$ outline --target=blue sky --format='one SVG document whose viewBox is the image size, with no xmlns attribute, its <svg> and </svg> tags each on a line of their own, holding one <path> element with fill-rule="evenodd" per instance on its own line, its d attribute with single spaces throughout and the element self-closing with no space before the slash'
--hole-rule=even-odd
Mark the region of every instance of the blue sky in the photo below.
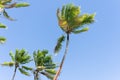
<svg viewBox="0 0 120 80">
<path fill-rule="evenodd" d="M 70 40 L 68 55 L 66 60 L 61 74 L 59 78 L 59 80 L 120 80 L 120 35 L 119 37 L 120 31 L 120 20 L 119 22 L 120 16 L 120 5 L 120 1 L 118 0 L 50 0 L 52 1 L 44 0 L 40 0 L 36 1 L 30 0 L 26 0 L 24 1 L 30 2 L 31 6 L 27 8 L 14 9 L 8 10 L 6 11 L 14 18 L 18 20 L 14 22 L 9 21 L 3 17 L 0 16 L 0 21 L 8 26 L 7 30 L 0 29 L 0 35 L 2 35 L 6 37 L 8 42 L 4 43 L 6 44 L 0 45 L 0 63 L 4 62 L 5 61 L 10 61 L 9 53 L 12 49 L 13 53 L 17 47 L 19 49 L 25 48 L 30 54 L 31 56 L 33 51 L 38 49 L 42 50 L 44 49 L 48 49 L 50 54 L 53 55 L 53 50 L 56 43 L 58 37 L 62 34 L 64 34 L 60 29 L 57 23 L 56 13 L 56 9 L 67 3 L 73 3 L 81 7 L 81 14 L 86 13 L 96 13 L 96 17 L 95 18 L 96 22 L 93 24 L 89 25 L 90 29 L 88 32 L 77 35 L 72 34 Z M 13 73 L 13 69 L 5 67 L 0 67 L 0 79 L 6 80 L 10 80 Z M 33 77 L 27 77 L 23 75 L 18 72 L 15 79 L 18 80 L 33 80 Z M 58 56 L 53 56 L 55 62 L 59 62 L 61 60 L 63 53 L 63 49 Z M 34 66 L 31 62 L 30 66 Z M 42 79 L 46 80 L 48 79 L 44 78 Z"/>
</svg>

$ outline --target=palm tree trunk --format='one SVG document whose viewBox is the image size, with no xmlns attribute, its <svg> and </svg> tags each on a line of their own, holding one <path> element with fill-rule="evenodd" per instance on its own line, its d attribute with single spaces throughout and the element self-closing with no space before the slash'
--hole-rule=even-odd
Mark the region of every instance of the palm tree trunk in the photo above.
<svg viewBox="0 0 120 80">
<path fill-rule="evenodd" d="M 58 76 L 59 76 L 63 66 L 64 62 L 65 61 L 68 50 L 69 40 L 69 34 L 68 32 L 67 37 L 66 46 L 63 58 L 62 59 L 60 66 L 53 80 L 57 80 Z"/>
<path fill-rule="evenodd" d="M 13 80 L 14 80 L 16 74 L 17 68 L 17 66 L 15 66 L 14 73 L 12 79 Z"/>
<path fill-rule="evenodd" d="M 34 75 L 34 80 L 39 80 L 39 77 L 38 72 L 39 74 L 38 70 L 35 70 Z"/>
</svg>

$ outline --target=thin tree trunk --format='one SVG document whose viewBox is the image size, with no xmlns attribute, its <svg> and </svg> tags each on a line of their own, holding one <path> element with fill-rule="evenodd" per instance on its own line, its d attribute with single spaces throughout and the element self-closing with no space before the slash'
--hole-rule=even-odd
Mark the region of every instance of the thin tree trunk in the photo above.
<svg viewBox="0 0 120 80">
<path fill-rule="evenodd" d="M 35 69 L 34 76 L 34 80 L 39 80 L 39 78 L 38 73 L 40 73 L 36 70 Z"/>
<path fill-rule="evenodd" d="M 34 80 L 36 79 L 36 72 L 35 71 L 33 72 L 34 76 Z"/>
<path fill-rule="evenodd" d="M 14 74 L 13 75 L 12 80 L 14 80 L 16 73 L 17 70 L 17 66 L 15 66 Z"/>
<path fill-rule="evenodd" d="M 60 66 L 53 80 L 57 80 L 58 76 L 59 76 L 63 66 L 64 62 L 65 61 L 68 50 L 69 40 L 69 34 L 67 34 L 67 36 L 66 46 L 65 50 L 64 55 L 61 62 Z"/>
</svg>

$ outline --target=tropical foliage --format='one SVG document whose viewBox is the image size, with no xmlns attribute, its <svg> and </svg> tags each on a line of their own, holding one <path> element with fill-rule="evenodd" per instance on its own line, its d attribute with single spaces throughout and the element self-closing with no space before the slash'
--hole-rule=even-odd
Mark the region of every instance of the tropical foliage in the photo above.
<svg viewBox="0 0 120 80">
<path fill-rule="evenodd" d="M 67 35 L 67 36 L 62 35 L 58 40 L 57 44 L 54 50 L 55 53 L 58 53 L 60 51 L 62 43 L 63 42 L 65 37 L 66 37 L 66 46 L 63 58 L 62 59 L 60 66 L 54 78 L 54 80 L 57 80 L 58 77 L 62 68 L 63 64 L 67 54 L 69 42 L 69 36 L 71 33 L 76 34 L 88 31 L 89 28 L 85 26 L 94 22 L 94 20 L 95 14 L 82 14 L 81 16 L 80 12 L 81 14 L 81 10 L 80 7 L 76 6 L 72 4 L 66 4 L 68 5 L 64 5 L 61 10 L 59 9 L 58 8 L 57 13 L 58 23 L 60 27 Z"/>
<path fill-rule="evenodd" d="M 49 54 L 48 56 L 48 51 L 46 50 L 41 50 L 43 51 L 37 50 L 39 51 L 34 51 L 33 55 L 34 59 L 35 66 L 36 68 L 34 71 L 34 80 L 39 80 L 39 75 L 41 74 L 52 80 L 53 80 L 53 78 L 56 73 L 55 69 L 56 67 L 56 65 L 53 61 L 51 56 Z"/>
<path fill-rule="evenodd" d="M 23 49 L 19 50 L 17 48 L 14 55 L 13 52 L 9 52 L 11 53 L 9 54 L 12 60 L 13 61 L 7 62 L 5 62 L 1 65 L 4 66 L 13 67 L 14 65 L 14 73 L 12 79 L 13 80 L 14 80 L 14 78 L 16 74 L 17 69 L 19 69 L 20 72 L 25 75 L 29 76 L 30 75 L 27 71 L 27 70 L 31 70 L 33 69 L 26 66 L 24 66 L 24 64 L 29 63 L 31 61 L 31 57 L 26 50 Z"/>
<path fill-rule="evenodd" d="M 94 18 L 95 14 L 86 14 L 80 15 L 80 10 L 81 12 L 80 7 L 76 6 L 75 6 L 72 4 L 68 4 L 65 6 L 63 6 L 61 12 L 59 8 L 57 11 L 57 15 L 60 28 L 68 34 L 73 33 L 83 32 L 88 30 L 89 29 L 85 27 L 84 29 L 84 25 L 93 23 L 94 22 Z"/>
</svg>

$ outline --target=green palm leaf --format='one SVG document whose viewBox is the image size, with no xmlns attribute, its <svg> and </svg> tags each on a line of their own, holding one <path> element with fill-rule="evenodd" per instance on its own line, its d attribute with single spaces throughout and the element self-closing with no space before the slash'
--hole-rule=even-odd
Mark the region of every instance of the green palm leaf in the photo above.
<svg viewBox="0 0 120 80">
<path fill-rule="evenodd" d="M 13 21 L 16 19 L 11 18 L 5 10 L 3 12 L 4 17 L 5 17 L 10 20 Z"/>
<path fill-rule="evenodd" d="M 94 22 L 94 20 L 95 14 L 84 14 L 80 16 L 81 24 L 81 25 L 90 24 Z"/>
<path fill-rule="evenodd" d="M 19 54 L 19 50 L 17 49 L 16 48 L 15 55 L 15 62 L 19 63 L 21 58 Z"/>
<path fill-rule="evenodd" d="M 31 5 L 30 4 L 25 2 L 21 3 L 18 3 L 14 6 L 17 8 L 23 7 L 27 7 Z"/>
<path fill-rule="evenodd" d="M 0 43 L 4 43 L 6 40 L 6 38 L 0 36 Z"/>
<path fill-rule="evenodd" d="M 23 74 L 27 76 L 29 76 L 31 75 L 22 68 L 19 68 L 19 71 Z"/>
<path fill-rule="evenodd" d="M 73 30 L 72 32 L 75 34 L 77 34 L 88 31 L 89 29 L 90 28 L 86 27 L 80 30 Z"/>
<path fill-rule="evenodd" d="M 16 49 L 15 57 L 15 61 L 21 64 L 25 64 L 30 62 L 31 60 L 32 62 L 31 57 L 25 49 L 21 49 L 21 50 Z"/>
<path fill-rule="evenodd" d="M 26 66 L 22 66 L 22 68 L 26 70 L 30 70 L 30 71 L 34 69 L 31 68 Z"/>
<path fill-rule="evenodd" d="M 24 54 L 26 55 L 22 56 L 22 58 L 20 62 L 21 64 L 25 64 L 30 62 L 31 60 L 32 62 L 31 56 L 28 55 L 28 54 Z"/>
<path fill-rule="evenodd" d="M 63 35 L 59 37 L 56 45 L 54 51 L 54 53 L 58 53 L 60 50 L 62 46 L 62 42 L 65 40 L 65 36 Z"/>
<path fill-rule="evenodd" d="M 4 62 L 4 63 L 0 65 L 4 66 L 8 66 L 11 67 L 15 65 L 15 63 L 13 62 Z"/>
<path fill-rule="evenodd" d="M 12 61 L 15 61 L 15 57 L 13 53 L 12 54 L 12 50 L 9 54 L 11 57 Z"/>
<path fill-rule="evenodd" d="M 50 74 L 55 75 L 56 74 L 56 70 L 54 69 L 45 69 L 46 72 Z"/>
<path fill-rule="evenodd" d="M 45 56 L 47 53 L 48 55 L 48 50 L 42 50 L 41 53 Z"/>
<path fill-rule="evenodd" d="M 0 28 L 7 28 L 4 24 L 0 23 Z"/>
</svg>

